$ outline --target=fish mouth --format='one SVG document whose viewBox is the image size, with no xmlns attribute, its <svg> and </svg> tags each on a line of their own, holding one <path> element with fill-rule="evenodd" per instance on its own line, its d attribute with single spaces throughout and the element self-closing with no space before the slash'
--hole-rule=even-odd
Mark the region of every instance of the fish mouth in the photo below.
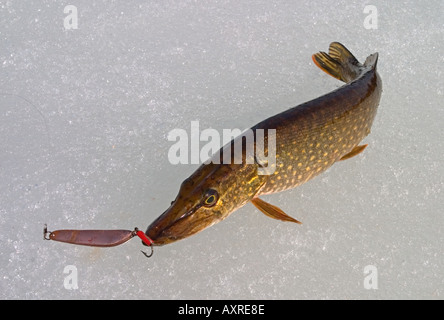
<svg viewBox="0 0 444 320">
<path fill-rule="evenodd" d="M 167 236 L 162 235 L 156 238 L 155 240 L 150 236 L 146 232 L 147 237 L 152 240 L 152 244 L 150 245 L 146 244 L 143 240 L 142 243 L 145 246 L 162 246 L 176 241 L 181 239 L 179 239 L 173 236 L 171 236 L 165 235 Z"/>
<path fill-rule="evenodd" d="M 179 240 L 183 238 L 184 237 L 180 237 L 170 234 L 171 233 L 167 230 L 163 230 L 159 232 L 154 232 L 150 225 L 146 231 L 145 234 L 153 241 L 153 245 L 156 246 L 162 246 Z M 145 243 L 142 244 L 146 245 Z"/>
<path fill-rule="evenodd" d="M 188 221 L 191 214 L 195 212 L 198 208 L 192 208 L 186 211 L 178 212 L 174 209 L 173 205 L 169 208 L 160 216 L 153 222 L 149 225 L 145 233 L 149 238 L 153 240 L 155 246 L 159 246 L 171 243 L 182 239 L 191 235 L 187 229 L 188 225 L 189 225 Z"/>
<path fill-rule="evenodd" d="M 147 229 L 145 233 L 153 242 L 153 245 L 158 246 L 160 246 L 174 242 L 181 239 L 170 232 L 168 228 L 161 230 L 159 230 L 158 226 L 154 224 L 151 224 Z"/>
<path fill-rule="evenodd" d="M 203 206 L 199 204 L 191 207 L 185 208 L 181 205 L 175 205 L 174 202 L 170 208 L 169 208 L 151 224 L 150 224 L 145 233 L 153 241 L 154 245 L 159 246 L 169 244 L 188 237 L 201 231 L 212 225 L 220 220 L 219 216 L 207 211 L 199 211 L 197 210 Z"/>
</svg>

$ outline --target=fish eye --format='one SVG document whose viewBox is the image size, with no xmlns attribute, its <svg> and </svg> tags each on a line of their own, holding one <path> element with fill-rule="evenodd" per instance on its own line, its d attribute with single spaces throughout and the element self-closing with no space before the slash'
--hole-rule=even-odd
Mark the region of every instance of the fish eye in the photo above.
<svg viewBox="0 0 444 320">
<path fill-rule="evenodd" d="M 219 197 L 219 196 L 217 191 L 213 189 L 210 189 L 206 191 L 204 195 L 203 205 L 207 207 L 211 207 L 215 205 Z"/>
</svg>

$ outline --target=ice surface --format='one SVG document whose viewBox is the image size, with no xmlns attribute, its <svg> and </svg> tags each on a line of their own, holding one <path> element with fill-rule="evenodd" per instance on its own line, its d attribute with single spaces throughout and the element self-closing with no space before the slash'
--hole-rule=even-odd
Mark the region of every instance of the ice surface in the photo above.
<svg viewBox="0 0 444 320">
<path fill-rule="evenodd" d="M 319 1 L 315 4 L 290 1 L 130 1 L 75 1 L 78 12 L 78 29 L 64 30 L 65 6 L 58 1 L 2 1 L 0 9 L 0 213 L 0 265 L 0 298 L 48 299 L 52 298 L 239 299 L 444 298 L 443 140 L 443 1 L 372 1 L 378 12 L 378 29 L 364 28 L 366 1 Z M 170 165 L 166 154 L 172 143 L 166 139 L 168 132 L 176 127 L 189 130 L 191 121 L 199 120 L 201 128 L 247 128 L 267 117 L 339 87 L 341 83 L 321 72 L 311 61 L 311 54 L 326 49 L 331 41 L 342 41 L 361 61 L 377 50 L 380 55 L 378 66 L 384 88 L 380 108 L 371 133 L 364 141 L 370 145 L 361 156 L 334 165 L 329 171 L 298 188 L 265 198 L 302 222 L 302 226 L 271 220 L 248 204 L 221 223 L 193 237 L 155 250 L 154 258 L 146 259 L 140 252 L 140 241 L 133 240 L 122 246 L 110 249 L 80 247 L 41 240 L 44 222 L 51 228 L 146 228 L 174 199 L 181 182 L 193 172 L 197 165 Z M 370 264 L 378 270 L 378 289 L 366 290 L 364 268 Z M 66 290 L 64 268 L 69 265 L 77 267 L 78 289 Z"/>
</svg>

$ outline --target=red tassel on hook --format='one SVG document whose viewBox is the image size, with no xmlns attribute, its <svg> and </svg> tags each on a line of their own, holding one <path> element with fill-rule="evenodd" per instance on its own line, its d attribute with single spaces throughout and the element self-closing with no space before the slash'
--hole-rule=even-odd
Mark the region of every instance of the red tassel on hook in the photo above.
<svg viewBox="0 0 444 320">
<path fill-rule="evenodd" d="M 153 246 L 154 242 L 144 233 L 136 228 L 135 230 L 137 235 L 142 241 L 143 244 L 150 247 L 151 249 L 151 253 L 149 254 L 143 251 L 141 251 L 145 256 L 149 258 L 150 257 L 153 255 Z"/>
</svg>

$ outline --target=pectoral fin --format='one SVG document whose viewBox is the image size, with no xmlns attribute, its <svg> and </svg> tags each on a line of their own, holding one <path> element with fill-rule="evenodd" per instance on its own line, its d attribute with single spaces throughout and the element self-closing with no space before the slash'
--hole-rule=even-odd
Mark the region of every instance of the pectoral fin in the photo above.
<svg viewBox="0 0 444 320">
<path fill-rule="evenodd" d="M 256 209 L 257 208 L 266 215 L 272 218 L 284 221 L 289 221 L 294 222 L 299 224 L 303 224 L 301 222 L 289 216 L 279 208 L 264 201 L 258 198 L 255 198 L 250 201 L 255 205 Z"/>
<path fill-rule="evenodd" d="M 339 159 L 339 161 L 345 160 L 353 157 L 361 153 L 368 145 L 369 144 L 364 144 L 366 145 L 360 145 L 353 148 L 351 152 L 348 153 Z"/>
</svg>

